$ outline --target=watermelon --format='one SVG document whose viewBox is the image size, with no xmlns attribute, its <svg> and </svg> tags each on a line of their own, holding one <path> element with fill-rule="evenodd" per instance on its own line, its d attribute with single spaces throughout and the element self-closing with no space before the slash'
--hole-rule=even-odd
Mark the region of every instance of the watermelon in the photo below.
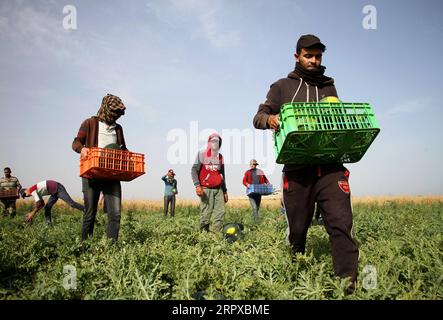
<svg viewBox="0 0 443 320">
<path fill-rule="evenodd" d="M 321 102 L 328 103 L 339 103 L 341 102 L 337 97 L 333 96 L 328 96 L 323 98 L 319 101 Z"/>
<path fill-rule="evenodd" d="M 243 224 L 239 223 L 228 223 L 230 224 L 226 224 L 223 228 L 224 239 L 227 240 L 228 243 L 232 243 L 239 239 L 243 239 L 243 234 L 242 232 L 244 228 Z"/>
<path fill-rule="evenodd" d="M 120 145 L 116 143 L 112 143 L 105 146 L 106 149 L 110 149 L 121 150 L 121 145 Z"/>
</svg>

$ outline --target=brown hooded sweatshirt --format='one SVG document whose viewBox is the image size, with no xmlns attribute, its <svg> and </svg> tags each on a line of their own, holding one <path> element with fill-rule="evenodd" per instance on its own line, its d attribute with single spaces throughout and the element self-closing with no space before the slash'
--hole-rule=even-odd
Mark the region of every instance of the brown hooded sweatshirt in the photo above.
<svg viewBox="0 0 443 320">
<path fill-rule="evenodd" d="M 257 114 L 254 116 L 253 123 L 254 127 L 258 129 L 271 129 L 267 123 L 269 116 L 279 114 L 281 106 L 286 103 L 295 102 L 319 102 L 323 97 L 332 96 L 338 97 L 332 77 L 321 86 L 314 86 L 301 79 L 297 73 L 293 71 L 285 78 L 279 80 L 272 84 L 267 95 L 266 101 L 259 106 Z M 285 165 L 283 171 L 291 171 L 309 167 L 304 165 Z"/>
</svg>

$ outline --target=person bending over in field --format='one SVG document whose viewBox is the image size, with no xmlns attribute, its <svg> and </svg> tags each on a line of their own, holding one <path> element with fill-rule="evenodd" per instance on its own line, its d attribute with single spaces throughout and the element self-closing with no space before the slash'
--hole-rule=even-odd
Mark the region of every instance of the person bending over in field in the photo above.
<svg viewBox="0 0 443 320">
<path fill-rule="evenodd" d="M 283 171 L 283 197 L 289 229 L 289 239 L 294 254 L 305 252 L 307 232 L 314 213 L 315 201 L 321 211 L 325 226 L 330 238 L 333 263 L 336 275 L 342 278 L 350 277 L 351 283 L 347 291 L 349 293 L 354 292 L 357 275 L 359 251 L 351 233 L 353 220 L 349 182 L 349 172 L 340 162 L 321 165 L 310 164 L 302 165 L 285 164 Z M 290 73 L 287 78 L 281 79 L 271 85 L 265 102 L 259 106 L 258 111 L 253 120 L 254 128 L 279 130 L 279 114 L 281 106 L 286 103 L 297 102 L 317 102 L 326 97 L 338 97 L 333 79 L 324 75 L 325 67 L 321 65 L 322 56 L 326 48 L 315 35 L 304 35 L 298 39 L 295 57 L 296 63 L 295 70 Z"/>
<path fill-rule="evenodd" d="M 209 136 L 207 149 L 199 152 L 196 160 L 191 170 L 191 174 L 194 185 L 196 189 L 196 193 L 200 198 L 200 229 L 208 232 L 212 213 L 214 213 L 214 230 L 221 231 L 223 227 L 225 208 L 225 204 L 228 200 L 225 176 L 223 157 L 219 152 L 222 142 L 222 138 L 215 133 Z"/>
<path fill-rule="evenodd" d="M 84 210 L 84 206 L 75 202 L 70 196 L 67 192 L 64 186 L 60 183 L 56 181 L 50 180 L 45 180 L 38 183 L 26 189 L 21 189 L 20 192 L 22 198 L 33 196 L 35 202 L 35 206 L 33 210 L 27 214 L 26 219 L 27 222 L 31 222 L 38 211 L 44 207 L 45 209 L 45 221 L 50 227 L 52 224 L 51 210 L 54 204 L 60 199 L 61 199 L 73 208 L 83 211 Z M 49 199 L 46 206 L 44 202 L 43 197 L 49 195 L 50 195 Z"/>
<path fill-rule="evenodd" d="M 102 100 L 101 106 L 96 116 L 86 119 L 81 125 L 77 135 L 72 144 L 72 148 L 75 152 L 80 153 L 80 158 L 86 158 L 90 147 L 96 147 L 104 148 L 110 145 L 118 145 L 121 150 L 127 150 L 122 127 L 115 122 L 124 114 L 126 108 L 121 99 L 115 95 L 107 94 Z M 82 178 L 82 189 L 84 197 L 85 208 L 82 229 L 82 240 L 86 240 L 90 236 L 92 236 L 101 191 L 104 197 L 104 203 L 105 211 L 108 215 L 108 221 L 107 236 L 116 242 L 120 230 L 121 208 L 121 181 L 94 179 Z"/>
</svg>

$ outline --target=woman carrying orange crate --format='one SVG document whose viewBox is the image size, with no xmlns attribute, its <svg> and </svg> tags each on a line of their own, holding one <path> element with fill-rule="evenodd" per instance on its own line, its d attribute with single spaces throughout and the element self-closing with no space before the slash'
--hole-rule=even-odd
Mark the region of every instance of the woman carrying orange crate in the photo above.
<svg viewBox="0 0 443 320">
<path fill-rule="evenodd" d="M 122 127 L 116 123 L 117 119 L 125 114 L 125 107 L 121 99 L 115 95 L 107 94 L 102 100 L 101 106 L 96 116 L 86 119 L 81 125 L 77 135 L 72 144 L 72 147 L 75 152 L 80 153 L 80 158 L 86 158 L 90 148 L 95 147 L 103 148 L 109 145 L 119 144 L 121 150 L 127 150 L 124 138 Z M 82 230 L 82 240 L 86 239 L 93 234 L 95 219 L 101 191 L 103 194 L 108 216 L 107 236 L 113 240 L 117 241 L 120 227 L 121 209 L 121 181 L 89 178 L 82 178 L 82 188 L 85 206 Z"/>
</svg>

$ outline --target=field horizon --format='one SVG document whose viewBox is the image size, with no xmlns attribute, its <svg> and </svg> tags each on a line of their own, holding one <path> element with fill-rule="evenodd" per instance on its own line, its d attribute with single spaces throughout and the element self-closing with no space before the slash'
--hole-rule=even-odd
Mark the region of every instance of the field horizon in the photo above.
<svg viewBox="0 0 443 320">
<path fill-rule="evenodd" d="M 443 202 L 443 195 L 405 195 L 391 196 L 352 196 L 352 204 L 367 203 L 373 203 L 382 204 L 388 202 L 395 202 L 403 204 L 408 203 L 420 204 L 421 203 Z M 145 209 L 151 210 L 154 209 L 158 210 L 164 208 L 163 199 L 159 200 L 140 199 L 129 199 L 125 200 L 123 197 L 122 204 L 123 211 L 129 208 L 138 210 Z M 280 208 L 281 204 L 279 195 L 263 196 L 261 206 L 263 208 L 273 209 Z M 227 204 L 227 208 L 249 208 L 250 206 L 249 200 L 246 195 L 241 197 L 234 197 L 230 198 Z M 199 199 L 183 199 L 177 196 L 176 205 L 177 207 L 190 206 L 199 206 Z M 30 207 L 32 204 L 32 199 L 17 200 L 17 208 L 21 208 L 24 206 Z M 68 208 L 67 204 L 59 200 L 55 206 L 63 208 Z M 75 201 L 82 203 L 83 199 L 79 198 L 74 198 Z M 99 207 L 103 205 L 101 200 Z"/>
</svg>

